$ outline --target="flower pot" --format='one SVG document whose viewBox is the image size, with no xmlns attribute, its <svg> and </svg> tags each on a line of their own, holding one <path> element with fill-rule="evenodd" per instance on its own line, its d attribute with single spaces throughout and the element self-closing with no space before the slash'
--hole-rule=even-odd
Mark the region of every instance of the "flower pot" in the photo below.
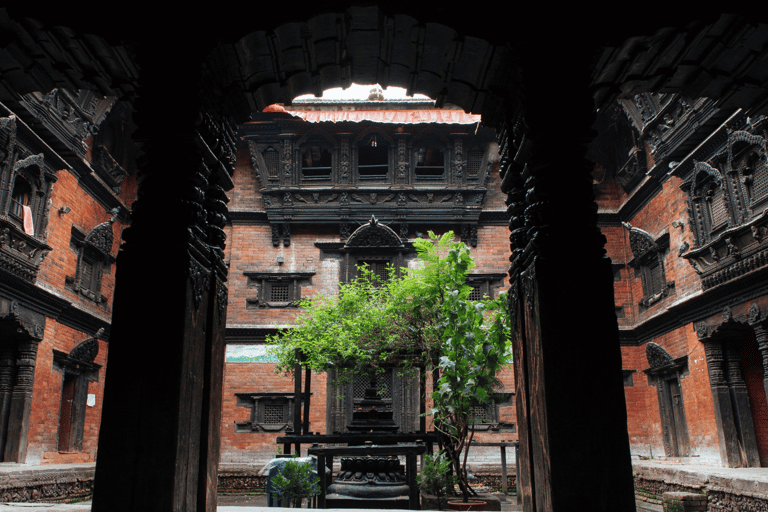
<svg viewBox="0 0 768 512">
<path fill-rule="evenodd" d="M 479 500 L 469 500 L 466 503 L 460 500 L 453 500 L 447 502 L 448 508 L 452 510 L 466 511 L 479 510 L 485 510 L 487 502 Z"/>
</svg>

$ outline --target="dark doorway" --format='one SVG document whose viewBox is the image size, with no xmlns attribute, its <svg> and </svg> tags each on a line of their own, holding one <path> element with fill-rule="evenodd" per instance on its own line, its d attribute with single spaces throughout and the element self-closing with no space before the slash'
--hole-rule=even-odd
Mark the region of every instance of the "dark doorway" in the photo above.
<svg viewBox="0 0 768 512">
<path fill-rule="evenodd" d="M 761 468 L 768 466 L 768 405 L 763 380 L 764 371 L 762 364 L 762 358 L 758 350 L 758 346 L 754 332 L 750 330 L 742 343 L 740 352 L 741 360 L 741 372 L 747 388 L 750 409 L 752 416 Z"/>
</svg>

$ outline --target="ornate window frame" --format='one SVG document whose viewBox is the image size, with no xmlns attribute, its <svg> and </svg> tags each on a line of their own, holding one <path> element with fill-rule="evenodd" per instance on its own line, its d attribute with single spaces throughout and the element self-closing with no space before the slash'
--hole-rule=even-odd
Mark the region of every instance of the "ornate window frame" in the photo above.
<svg viewBox="0 0 768 512">
<path fill-rule="evenodd" d="M 245 392 L 241 393 L 235 393 L 237 406 L 246 408 L 250 410 L 250 415 L 247 421 L 235 422 L 235 433 L 274 432 L 292 433 L 295 399 L 294 393 L 286 392 Z M 276 411 L 280 411 L 281 421 L 277 422 L 268 422 L 267 420 L 274 419 Z"/>
<path fill-rule="evenodd" d="M 481 300 L 486 294 L 491 300 L 495 296 L 492 285 L 495 282 L 502 282 L 508 275 L 504 273 L 477 273 L 479 274 L 468 274 L 466 283 L 475 289 L 470 294 L 470 300 Z M 476 297 L 479 295 L 479 298 L 473 298 L 473 292 Z"/>
<path fill-rule="evenodd" d="M 380 131 L 373 129 L 369 129 L 364 131 L 352 140 L 355 175 L 358 182 L 368 182 L 377 181 L 390 182 L 393 175 L 393 162 L 394 150 L 396 143 L 391 137 Z M 361 147 L 369 145 L 375 143 L 377 147 L 386 146 L 386 164 L 370 164 L 371 168 L 377 168 L 386 167 L 385 174 L 362 173 L 360 169 L 368 164 L 361 164 Z"/>
<path fill-rule="evenodd" d="M 634 258 L 627 264 L 635 269 L 635 275 L 640 277 L 642 281 L 643 297 L 639 303 L 640 306 L 648 308 L 670 294 L 674 286 L 674 282 L 667 282 L 664 261 L 665 252 L 669 249 L 669 233 L 665 233 L 655 241 L 650 234 L 627 223 L 622 223 L 629 232 L 630 245 Z"/>
<path fill-rule="evenodd" d="M 438 181 L 444 181 L 448 178 L 451 159 L 449 141 L 437 134 L 430 133 L 413 138 L 412 151 L 411 166 L 415 182 Z M 425 165 L 430 163 L 430 159 L 435 160 L 435 165 Z M 436 173 L 438 168 L 442 168 L 442 172 Z M 437 162 L 441 159 L 441 163 Z"/>
<path fill-rule="evenodd" d="M 111 253 L 114 238 L 112 226 L 116 218 L 116 214 L 110 221 L 100 224 L 94 228 L 86 235 L 79 229 L 73 225 L 71 232 L 71 245 L 78 256 L 75 275 L 65 277 L 65 286 L 98 304 L 106 304 L 107 299 L 105 295 L 101 293 L 102 278 L 104 273 L 115 260 Z"/>
<path fill-rule="evenodd" d="M 247 278 L 247 288 L 258 288 L 257 297 L 246 299 L 246 309 L 261 308 L 277 308 L 296 307 L 298 302 L 301 298 L 301 289 L 302 281 L 309 281 L 315 272 L 297 272 L 293 273 L 283 272 L 269 272 L 247 271 L 243 273 Z M 277 286 L 280 286 L 279 297 L 274 296 Z M 282 300 L 272 300 L 278 298 Z M 286 285 L 287 289 L 283 290 Z"/>
</svg>

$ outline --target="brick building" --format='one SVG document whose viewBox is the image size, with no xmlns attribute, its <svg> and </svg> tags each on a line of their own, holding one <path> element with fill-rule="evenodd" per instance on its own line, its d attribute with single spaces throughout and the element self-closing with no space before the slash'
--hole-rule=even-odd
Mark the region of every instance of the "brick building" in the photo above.
<svg viewBox="0 0 768 512">
<path fill-rule="evenodd" d="M 133 172 L 134 151 L 131 141 L 131 111 L 113 97 L 59 88 L 44 94 L 35 92 L 21 97 L 20 102 L 0 104 L 0 330 L 3 342 L 0 348 L 0 461 L 33 464 L 95 461 L 114 289 L 114 267 L 119 241 L 136 188 Z"/>
<path fill-rule="evenodd" d="M 508 240 L 503 197 L 499 190 L 498 151 L 493 130 L 479 126 L 479 118 L 452 107 L 436 108 L 432 99 L 385 99 L 378 90 L 367 100 L 296 100 L 291 107 L 272 105 L 240 127 L 237 166 L 227 228 L 229 279 L 222 427 L 222 463 L 251 462 L 269 459 L 276 451 L 275 437 L 293 431 L 294 381 L 276 375 L 263 344 L 265 336 L 291 324 L 298 310 L 295 301 L 318 293 L 338 293 L 338 284 L 354 278 L 358 264 L 367 263 L 376 272 L 384 272 L 386 266 L 409 267 L 417 258 L 410 240 L 434 232 L 452 231 L 471 248 L 477 264 L 470 279 L 477 296 L 495 295 L 505 288 L 505 262 Z M 327 375 L 312 375 L 310 431 L 321 433 L 345 432 L 354 402 L 362 398 L 364 382 L 338 390 L 329 384 Z M 403 432 L 419 430 L 418 382 L 406 382 L 393 370 L 383 378 L 388 391 L 385 396 Z M 498 404 L 485 413 L 487 423 L 479 428 L 507 438 L 514 431 L 513 376 L 510 368 Z M 379 237 L 375 246 L 366 240 L 371 236 Z"/>
<path fill-rule="evenodd" d="M 619 324 L 631 454 L 646 458 L 676 458 L 731 467 L 759 467 L 768 465 L 768 405 L 765 386 L 768 382 L 768 335 L 764 321 L 768 312 L 767 250 L 768 164 L 766 118 L 735 109 L 719 108 L 714 100 L 674 94 L 643 93 L 603 110 L 597 123 L 601 133 L 592 148 L 594 186 L 599 207 L 599 225 L 608 240 L 606 248 L 613 264 L 616 310 Z"/>
</svg>

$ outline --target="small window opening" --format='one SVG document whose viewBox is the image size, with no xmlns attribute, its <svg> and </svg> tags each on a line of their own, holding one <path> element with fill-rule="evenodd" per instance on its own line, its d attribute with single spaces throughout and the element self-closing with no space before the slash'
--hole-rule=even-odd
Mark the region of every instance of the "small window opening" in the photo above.
<svg viewBox="0 0 768 512">
<path fill-rule="evenodd" d="M 439 179 L 443 178 L 445 165 L 444 158 L 444 151 L 436 146 L 430 145 L 431 146 L 421 147 L 416 149 L 416 158 L 415 173 L 417 178 L 426 179 Z"/>
<path fill-rule="evenodd" d="M 376 134 L 372 134 L 358 146 L 358 171 L 360 178 L 367 179 L 383 179 L 387 177 L 389 164 L 389 149 L 387 144 L 379 138 Z"/>
<path fill-rule="evenodd" d="M 303 179 L 313 181 L 329 180 L 331 176 L 332 166 L 332 154 L 328 149 L 318 145 L 311 145 L 302 150 L 302 171 Z"/>
<path fill-rule="evenodd" d="M 29 206 L 30 202 L 31 188 L 25 180 L 19 177 L 15 181 L 11 199 L 11 215 L 19 221 L 23 220 L 23 206 Z"/>
</svg>

